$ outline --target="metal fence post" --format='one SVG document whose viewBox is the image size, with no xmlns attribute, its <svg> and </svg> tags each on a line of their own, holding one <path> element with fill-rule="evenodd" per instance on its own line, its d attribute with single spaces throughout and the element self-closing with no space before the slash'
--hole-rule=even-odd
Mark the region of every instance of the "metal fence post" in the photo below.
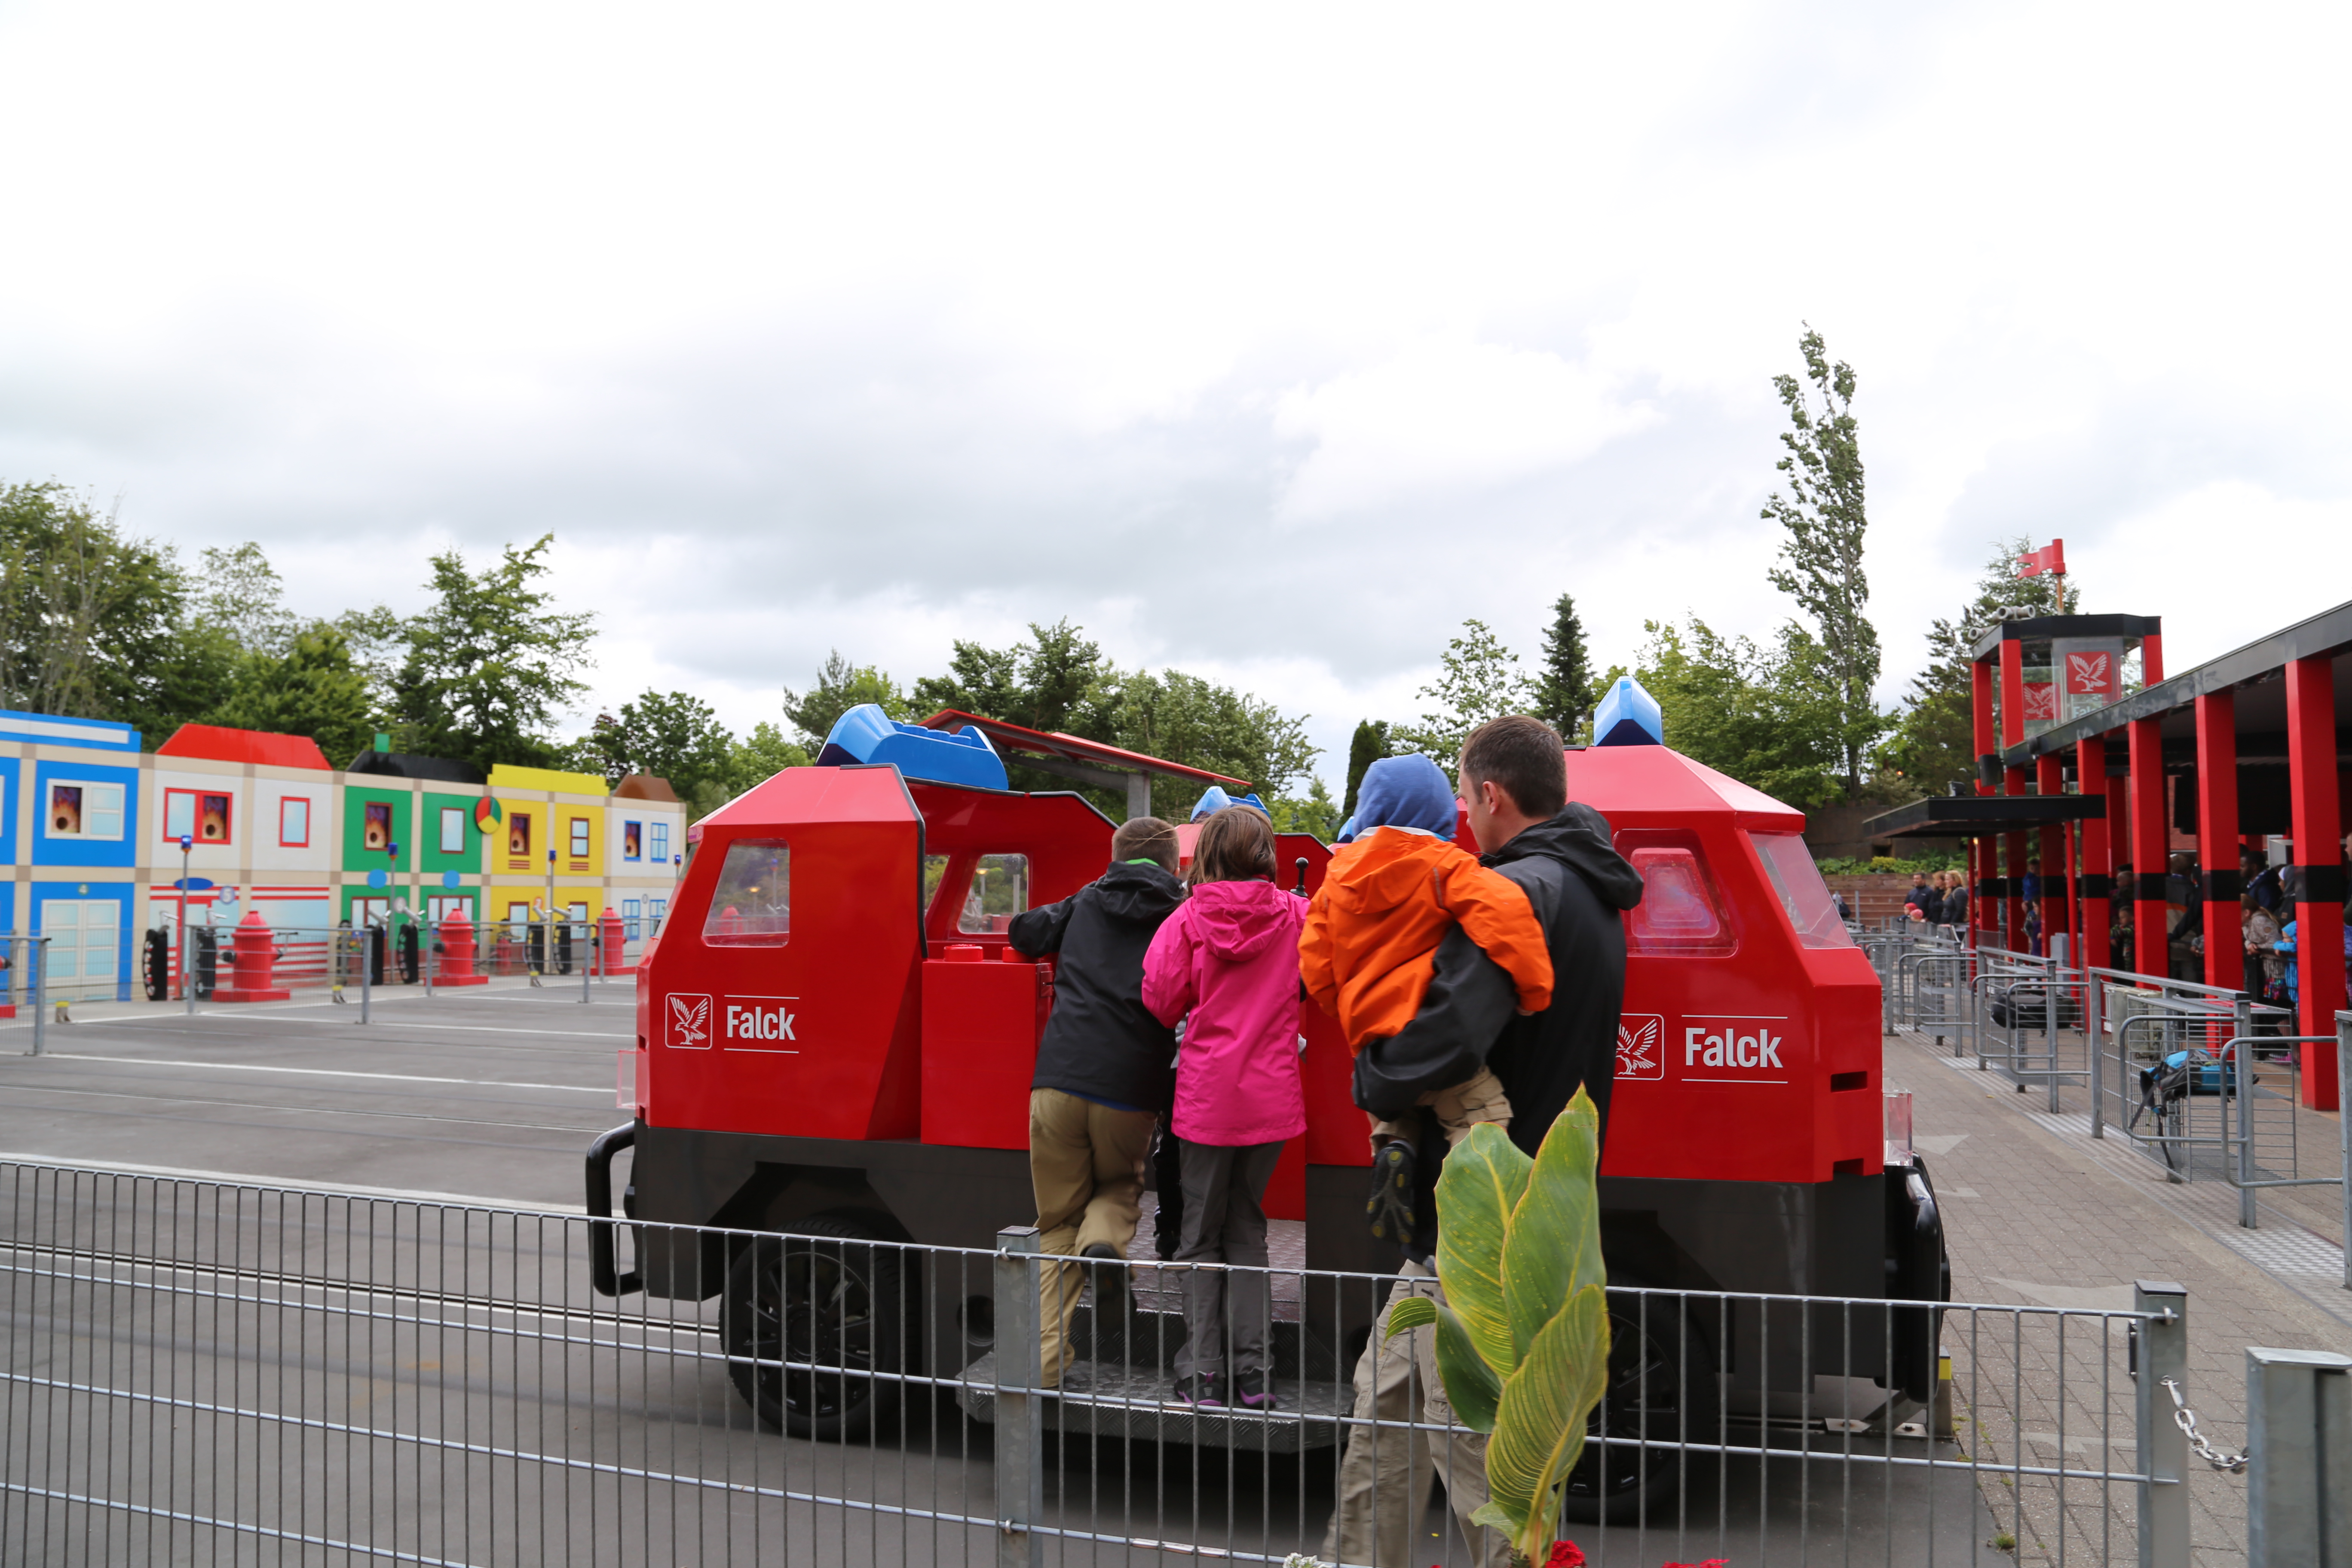
<svg viewBox="0 0 2352 1568">
<path fill-rule="evenodd" d="M 363 1026 L 370 1022 L 373 962 L 374 954 L 373 930 L 372 921 L 363 921 L 354 933 L 359 939 L 358 964 L 360 972 L 362 998 L 359 1022 Z"/>
<path fill-rule="evenodd" d="M 44 1053 L 47 1004 L 45 981 L 47 936 L 31 938 L 32 973 L 30 988 L 33 1010 L 33 1040 L 32 1054 L 37 1057 Z"/>
<path fill-rule="evenodd" d="M 2242 994 L 2233 1002 L 2231 1079 L 2234 1080 L 2237 1101 L 2237 1170 L 2240 1186 L 2240 1224 L 2242 1228 L 2259 1228 L 2257 1194 L 2252 1184 L 2255 1178 L 2253 1149 L 2254 1122 L 2251 1089 L 2252 1079 L 2249 1066 L 2252 1056 L 2252 1019 L 2251 999 Z"/>
<path fill-rule="evenodd" d="M 2188 1437 L 2173 1419 L 2174 1401 L 2165 1384 L 2169 1381 L 2187 1397 L 2186 1289 L 2178 1283 L 2141 1280 L 2135 1283 L 2135 1310 L 2158 1315 L 2139 1324 L 2135 1375 L 2135 1405 L 2138 1469 L 2151 1479 L 2139 1483 L 2138 1559 L 2141 1568 L 2188 1568 L 2189 1562 L 2189 1500 L 2186 1480 Z"/>
<path fill-rule="evenodd" d="M 579 948 L 582 963 L 583 992 L 580 1001 L 583 1005 L 593 1001 L 591 987 L 595 963 L 596 952 L 593 944 L 595 939 L 591 926 L 583 922 Z"/>
<path fill-rule="evenodd" d="M 2352 1561 L 2352 1467 L 2342 1457 L 2352 1446 L 2352 1356 L 2326 1352 L 2251 1347 L 2246 1351 L 2249 1561 L 2250 1568 L 2334 1568 Z"/>
<path fill-rule="evenodd" d="M 2088 1075 L 2090 1107 L 2090 1136 L 2103 1141 L 2105 1127 L 2103 1098 L 2104 1085 L 2103 1041 L 2104 1037 L 2104 982 L 2086 963 L 2084 1026 L 2088 1057 Z"/>
<path fill-rule="evenodd" d="M 2352 1291 L 2352 1108 L 2346 1108 L 2345 1098 L 2352 1087 L 2352 1012 L 2340 1012 L 2337 1016 L 2337 1068 L 2338 1122 L 2343 1180 L 2340 1189 L 2345 1289 Z"/>
<path fill-rule="evenodd" d="M 1038 1258 L 1040 1232 L 1033 1225 L 1001 1229 L 993 1271 L 996 1336 L 995 1340 L 994 1474 L 999 1535 L 996 1561 L 999 1568 L 1042 1568 L 1042 1541 L 1031 1528 L 1043 1519 L 1043 1394 L 1036 1388 L 1041 1375 Z"/>
</svg>

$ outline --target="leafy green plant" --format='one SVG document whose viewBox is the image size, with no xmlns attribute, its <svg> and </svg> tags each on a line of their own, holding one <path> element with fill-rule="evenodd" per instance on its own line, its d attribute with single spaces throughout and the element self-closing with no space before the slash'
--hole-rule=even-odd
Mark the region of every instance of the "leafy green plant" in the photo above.
<svg viewBox="0 0 2352 1568">
<path fill-rule="evenodd" d="M 1589 1420 L 1604 1390 L 1610 1342 L 1595 1183 L 1599 1140 L 1598 1109 L 1580 1087 L 1530 1161 L 1495 1124 L 1481 1124 L 1447 1156 L 1437 1190 L 1440 1237 L 1435 1263 L 1446 1302 L 1412 1296 L 1390 1310 L 1388 1334 L 1424 1326 L 1435 1329 L 1435 1359 L 1448 1395 L 1466 1426 L 1488 1436 L 1486 1468 L 1490 1500 L 1473 1516 L 1475 1521 L 1505 1531 L 1519 1562 L 1542 1562 L 1556 1535 L 1564 1483 L 1581 1455 Z"/>
</svg>

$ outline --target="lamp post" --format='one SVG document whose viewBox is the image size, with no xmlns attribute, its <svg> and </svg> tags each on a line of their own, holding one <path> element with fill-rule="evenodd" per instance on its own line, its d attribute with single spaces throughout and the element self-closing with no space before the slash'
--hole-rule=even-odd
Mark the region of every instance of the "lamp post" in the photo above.
<svg viewBox="0 0 2352 1568">
<path fill-rule="evenodd" d="M 179 882 L 179 914 L 181 957 L 181 983 L 185 1014 L 193 1016 L 195 1010 L 194 991 L 189 965 L 192 951 L 187 909 L 193 836 L 184 834 L 179 840 L 183 854 L 183 875 Z"/>
</svg>

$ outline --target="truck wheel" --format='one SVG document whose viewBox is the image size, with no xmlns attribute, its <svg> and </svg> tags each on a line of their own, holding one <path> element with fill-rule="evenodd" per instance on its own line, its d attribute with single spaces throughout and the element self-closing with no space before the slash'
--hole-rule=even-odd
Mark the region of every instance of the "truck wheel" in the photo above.
<svg viewBox="0 0 2352 1568">
<path fill-rule="evenodd" d="M 722 1302 L 722 1340 L 735 1387 L 764 1425 L 794 1436 L 823 1441 L 863 1438 L 886 1423 L 898 1402 L 869 1374 L 903 1370 L 906 1318 L 900 1255 L 896 1247 L 862 1245 L 878 1239 L 865 1222 L 841 1215 L 819 1215 L 799 1222 L 801 1234 L 761 1237 L 738 1251 L 729 1270 Z"/>
<path fill-rule="evenodd" d="M 1673 1444 L 1714 1441 L 1715 1366 L 1710 1348 L 1677 1298 L 1612 1289 L 1608 1297 L 1611 1340 L 1608 1379 L 1603 1400 L 1591 1420 L 1586 1447 L 1565 1487 L 1564 1513 L 1569 1521 L 1584 1523 L 1630 1523 L 1679 1490 L 1683 1456 Z M 1641 1440 L 1646 1447 L 1601 1443 L 1602 1437 Z"/>
</svg>

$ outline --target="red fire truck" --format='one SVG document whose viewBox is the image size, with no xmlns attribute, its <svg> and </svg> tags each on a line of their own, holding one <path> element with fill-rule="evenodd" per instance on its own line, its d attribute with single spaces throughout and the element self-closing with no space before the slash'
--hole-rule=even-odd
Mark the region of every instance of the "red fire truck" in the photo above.
<svg viewBox="0 0 2352 1568">
<path fill-rule="evenodd" d="M 846 716 L 817 765 L 782 772 L 707 818 L 656 950 L 638 975 L 634 1121 L 599 1138 L 588 1159 L 590 1212 L 610 1216 L 613 1157 L 635 1149 L 623 1208 L 628 1219 L 826 1238 L 831 1284 L 782 1267 L 782 1251 L 692 1231 L 599 1225 L 596 1289 L 721 1302 L 730 1343 L 782 1336 L 789 1360 L 835 1353 L 845 1372 L 914 1370 L 951 1376 L 993 1342 L 984 1271 L 943 1269 L 918 1282 L 884 1241 L 986 1249 L 1000 1228 L 1034 1217 L 1025 1155 L 1031 1067 L 1053 995 L 1052 968 L 1009 947 L 1011 915 L 1074 892 L 1107 867 L 1113 823 L 1076 794 L 1012 792 L 986 735 L 892 724 L 874 709 Z M 1659 744 L 1653 704 L 1567 756 L 1570 794 L 1603 812 L 1646 889 L 1627 921 L 1628 981 L 1601 1189 L 1611 1281 L 1664 1289 L 1930 1301 L 1948 1300 L 1940 1226 L 1924 1168 L 1885 1159 L 1878 979 L 1840 920 L 1801 837 L 1801 814 Z M 1810 1333 L 1773 1332 L 1761 1308 L 1704 1322 L 1654 1319 L 1618 1332 L 1652 1416 L 1702 1407 L 1726 1372 L 1775 1390 L 1848 1371 L 1921 1401 L 1931 1393 L 1933 1336 L 1921 1308 L 1866 1314 L 1816 1308 Z M 1310 1128 L 1287 1149 L 1266 1199 L 1270 1215 L 1304 1220 L 1307 1268 L 1377 1272 L 1396 1267 L 1366 1228 L 1366 1121 L 1349 1100 L 1350 1057 L 1331 1022 L 1308 1006 L 1302 1021 Z M 738 1379 L 764 1418 L 804 1436 L 864 1432 L 876 1401 L 853 1374 L 832 1380 Z M 1342 1384 L 1374 1309 L 1369 1294 L 1331 1335 L 1307 1330 L 1301 1366 Z M 1310 836 L 1280 835 L 1282 863 L 1307 893 L 1318 886 L 1330 851 Z M 634 1235 L 635 1271 L 618 1272 L 615 1232 Z"/>
</svg>

